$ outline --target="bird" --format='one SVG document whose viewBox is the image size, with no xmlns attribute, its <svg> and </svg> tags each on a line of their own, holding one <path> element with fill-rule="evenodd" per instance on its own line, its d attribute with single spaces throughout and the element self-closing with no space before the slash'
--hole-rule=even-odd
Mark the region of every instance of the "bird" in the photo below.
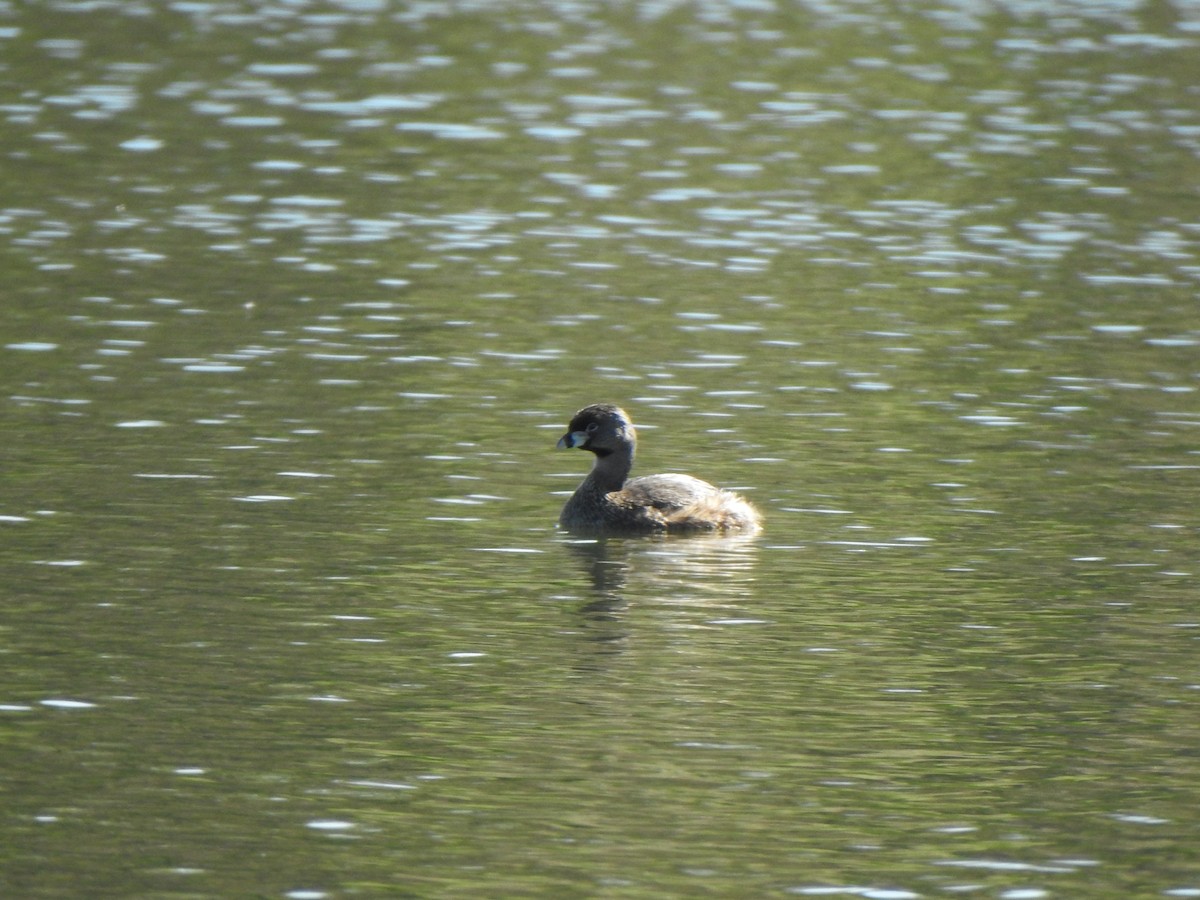
<svg viewBox="0 0 1200 900">
<path fill-rule="evenodd" d="M 568 429 L 556 445 L 560 449 L 582 449 L 595 454 L 591 471 L 566 503 L 559 518 L 559 526 L 568 532 L 597 535 L 720 533 L 724 532 L 755 533 L 761 529 L 761 516 L 752 504 L 737 494 L 689 475 L 670 473 L 630 478 L 638 436 L 629 415 L 620 407 L 609 403 L 594 403 L 581 409 L 572 417 Z"/>
</svg>

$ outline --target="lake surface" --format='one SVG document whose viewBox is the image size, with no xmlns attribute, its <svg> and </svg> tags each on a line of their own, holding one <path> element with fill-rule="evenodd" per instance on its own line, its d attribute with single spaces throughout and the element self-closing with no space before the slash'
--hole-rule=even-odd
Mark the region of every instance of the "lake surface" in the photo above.
<svg viewBox="0 0 1200 900">
<path fill-rule="evenodd" d="M 853 896 L 871 898 L 1200 897 L 1200 93 L 1200 8 L 1191 3 L 575 2 L 84 2 L 0 3 L 0 371 L 3 387 L 0 893 L 14 897 L 484 897 Z M 556 531 L 555 519 L 591 457 L 553 449 L 574 409 L 600 399 L 623 404 L 641 427 L 638 472 L 685 471 L 744 492 L 766 517 L 758 538 L 581 541 Z"/>
</svg>

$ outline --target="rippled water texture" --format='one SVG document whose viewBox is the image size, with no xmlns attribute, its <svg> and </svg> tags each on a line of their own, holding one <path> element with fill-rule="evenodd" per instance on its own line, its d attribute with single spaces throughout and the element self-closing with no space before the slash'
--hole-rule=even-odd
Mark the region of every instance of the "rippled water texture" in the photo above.
<svg viewBox="0 0 1200 900">
<path fill-rule="evenodd" d="M 0 2 L 0 366 L 3 418 L 0 894 L 15 897 L 669 896 L 1200 897 L 1200 614 L 1197 609 L 1200 387 L 1200 10 L 1195 3 L 569 2 Z M 553 448 L 573 410 L 595 400 L 621 403 L 640 426 L 639 472 L 685 471 L 745 493 L 765 513 L 757 539 L 573 541 L 553 526 L 589 458 Z"/>
</svg>

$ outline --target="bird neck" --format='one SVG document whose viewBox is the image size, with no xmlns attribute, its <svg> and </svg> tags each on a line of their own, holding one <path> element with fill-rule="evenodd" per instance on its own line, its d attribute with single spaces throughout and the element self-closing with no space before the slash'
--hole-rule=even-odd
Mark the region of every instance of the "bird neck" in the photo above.
<svg viewBox="0 0 1200 900">
<path fill-rule="evenodd" d="M 632 468 L 635 448 L 629 444 L 610 451 L 603 455 L 597 454 L 587 480 L 604 493 L 620 490 L 624 484 Z"/>
</svg>

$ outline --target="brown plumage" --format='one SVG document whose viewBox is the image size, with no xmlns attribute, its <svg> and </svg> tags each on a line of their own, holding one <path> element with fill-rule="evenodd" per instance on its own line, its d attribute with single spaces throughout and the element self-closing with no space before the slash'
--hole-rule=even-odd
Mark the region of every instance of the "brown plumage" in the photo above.
<svg viewBox="0 0 1200 900">
<path fill-rule="evenodd" d="M 580 448 L 596 454 L 591 471 L 563 508 L 558 524 L 573 532 L 597 534 L 681 533 L 738 531 L 755 533 L 762 526 L 757 510 L 744 498 L 691 476 L 679 474 L 659 474 L 626 480 L 633 466 L 637 437 L 627 413 L 613 404 L 593 404 L 577 412 L 557 446 L 561 449 Z"/>
</svg>

